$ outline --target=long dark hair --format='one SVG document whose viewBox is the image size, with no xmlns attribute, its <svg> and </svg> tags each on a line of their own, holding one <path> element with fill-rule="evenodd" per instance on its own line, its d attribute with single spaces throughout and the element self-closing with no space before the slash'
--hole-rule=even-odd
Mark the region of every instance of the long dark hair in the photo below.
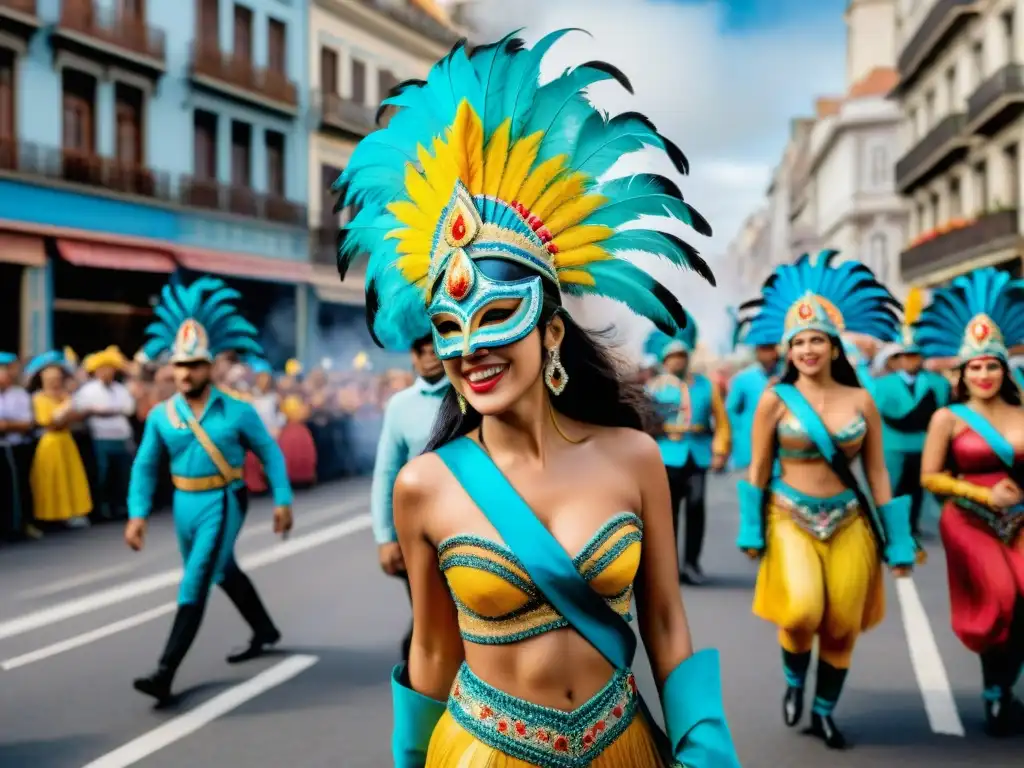
<svg viewBox="0 0 1024 768">
<path fill-rule="evenodd" d="M 1021 393 L 1014 379 L 1011 371 L 1006 361 L 999 359 L 1003 374 L 1003 380 L 998 395 L 1007 403 L 1014 406 L 1020 406 L 1022 402 Z M 970 397 L 969 391 L 964 378 L 964 372 L 968 363 L 964 362 L 960 367 L 954 393 L 955 403 L 966 403 Z"/>
<path fill-rule="evenodd" d="M 551 396 L 552 407 L 559 413 L 583 423 L 611 427 L 626 427 L 650 432 L 656 428 L 657 420 L 654 404 L 643 386 L 626 376 L 606 341 L 612 330 L 588 331 L 577 324 L 562 307 L 557 289 L 544 279 L 544 298 L 538 327 L 542 333 L 556 315 L 560 315 L 564 326 L 564 338 L 559 349 L 561 362 L 567 374 L 566 387 L 558 397 Z M 448 388 L 434 422 L 432 434 L 423 452 L 430 452 L 458 437 L 466 435 L 481 426 L 482 416 L 467 404 L 467 414 L 461 413 L 455 388 Z M 477 267 L 492 280 L 513 281 L 537 274 L 508 261 L 495 259 L 477 260 Z"/>
<path fill-rule="evenodd" d="M 837 355 L 831 362 L 831 375 L 834 381 L 845 386 L 861 388 L 862 386 L 856 371 L 846 355 L 844 347 L 839 337 L 829 335 L 832 353 Z M 799 372 L 791 360 L 787 360 L 781 379 L 782 383 L 793 384 L 798 380 Z"/>
</svg>

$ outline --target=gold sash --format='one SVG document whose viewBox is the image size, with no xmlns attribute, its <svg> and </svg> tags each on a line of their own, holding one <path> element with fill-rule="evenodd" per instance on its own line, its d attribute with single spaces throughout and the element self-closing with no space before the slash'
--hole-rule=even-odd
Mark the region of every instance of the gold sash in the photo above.
<svg viewBox="0 0 1024 768">
<path fill-rule="evenodd" d="M 243 477 L 242 469 L 232 467 L 189 408 L 185 423 L 218 470 L 219 476 L 192 478 L 173 476 L 172 480 L 176 488 L 187 491 L 211 490 L 223 487 Z M 176 428 L 183 426 L 179 411 L 176 406 L 176 398 L 172 398 L 167 401 L 167 413 L 170 423 Z"/>
</svg>

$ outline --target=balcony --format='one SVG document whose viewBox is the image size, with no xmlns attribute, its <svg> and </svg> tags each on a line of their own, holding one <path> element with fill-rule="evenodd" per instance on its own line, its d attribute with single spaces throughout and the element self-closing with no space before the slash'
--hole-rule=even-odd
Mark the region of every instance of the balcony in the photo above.
<svg viewBox="0 0 1024 768">
<path fill-rule="evenodd" d="M 103 64 L 120 66 L 154 79 L 166 72 L 166 48 L 164 31 L 147 25 L 140 18 L 107 8 L 92 0 L 64 0 L 59 18 L 52 35 L 55 50 L 63 49 L 83 57 L 100 60 Z"/>
<path fill-rule="evenodd" d="M 970 18 L 978 15 L 977 0 L 937 0 L 898 56 L 897 68 L 901 79 L 896 89 L 903 91 L 912 85 L 921 73 L 962 29 Z"/>
<path fill-rule="evenodd" d="M 235 55 L 213 47 L 195 46 L 193 50 L 190 76 L 193 84 L 229 97 L 239 102 L 256 106 L 267 111 L 291 117 L 298 115 L 298 88 L 285 74 L 255 66 L 249 58 Z"/>
<path fill-rule="evenodd" d="M 0 0 L 0 30 L 8 32 L 27 41 L 41 25 L 37 10 L 38 0 Z"/>
<path fill-rule="evenodd" d="M 322 130 L 339 133 L 357 138 L 361 138 L 376 130 L 375 110 L 367 105 L 357 102 L 334 93 L 316 92 L 314 96 L 314 103 L 318 104 L 320 113 L 320 125 Z"/>
<path fill-rule="evenodd" d="M 134 196 L 166 201 L 172 201 L 170 174 L 124 163 L 112 158 L 105 158 L 82 152 L 42 146 L 31 142 L 22 142 L 8 138 L 0 138 L 0 175 L 25 176 L 45 181 L 71 184 L 103 190 L 116 195 Z"/>
<path fill-rule="evenodd" d="M 252 218 L 257 218 L 272 222 L 294 226 L 305 226 L 307 219 L 307 207 L 283 198 L 258 192 L 246 187 L 221 184 L 215 180 L 203 179 L 187 176 L 180 180 L 180 201 L 183 206 L 203 209 Z"/>
<path fill-rule="evenodd" d="M 906 195 L 946 170 L 965 156 L 969 146 L 969 137 L 963 132 L 967 121 L 964 113 L 950 114 L 940 122 L 896 163 L 896 186 L 901 194 Z"/>
<path fill-rule="evenodd" d="M 982 215 L 974 221 L 947 232 L 934 235 L 904 250 L 900 256 L 901 275 L 905 282 L 914 282 L 931 273 L 966 263 L 986 254 L 1018 247 L 1020 240 L 1017 209 L 1010 209 Z"/>
<path fill-rule="evenodd" d="M 337 247 L 339 228 L 334 222 L 323 224 L 313 230 L 310 244 L 311 250 L 311 261 L 314 265 L 324 267 L 337 267 Z"/>
<path fill-rule="evenodd" d="M 993 136 L 1015 119 L 1024 111 L 1024 66 L 1017 64 L 1008 64 L 982 83 L 968 99 L 967 122 L 967 130 L 971 133 L 989 137 Z"/>
</svg>

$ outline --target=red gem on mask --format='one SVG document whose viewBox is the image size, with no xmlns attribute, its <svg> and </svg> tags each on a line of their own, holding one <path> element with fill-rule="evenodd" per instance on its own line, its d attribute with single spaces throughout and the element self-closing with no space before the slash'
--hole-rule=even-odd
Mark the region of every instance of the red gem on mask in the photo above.
<svg viewBox="0 0 1024 768">
<path fill-rule="evenodd" d="M 455 219 L 452 225 L 451 234 L 456 241 L 460 241 L 465 237 L 467 230 L 464 216 L 461 212 Z"/>
<path fill-rule="evenodd" d="M 809 304 L 804 303 L 800 306 L 798 310 L 798 314 L 801 319 L 806 320 L 810 319 L 813 315 L 813 311 Z"/>
<path fill-rule="evenodd" d="M 989 334 L 989 327 L 984 323 L 978 322 L 973 325 L 972 334 L 976 340 L 981 341 L 985 339 Z"/>
</svg>

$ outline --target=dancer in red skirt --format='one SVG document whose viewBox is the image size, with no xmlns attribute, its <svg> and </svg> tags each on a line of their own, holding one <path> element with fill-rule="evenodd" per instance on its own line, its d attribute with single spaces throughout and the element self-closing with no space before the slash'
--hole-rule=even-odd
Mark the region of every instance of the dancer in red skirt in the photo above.
<svg viewBox="0 0 1024 768">
<path fill-rule="evenodd" d="M 948 289 L 939 289 L 915 326 L 915 338 L 926 358 L 958 357 L 960 368 L 954 405 L 938 410 L 930 423 L 922 459 L 922 487 L 946 500 L 939 526 L 946 553 L 954 632 L 965 646 L 981 657 L 987 732 L 995 737 L 1024 733 L 1024 705 L 1014 697 L 1013 688 L 1024 665 L 1024 441 L 1024 408 L 1008 367 L 1008 347 L 1024 342 L 1024 282 L 989 267 L 955 279 Z"/>
</svg>

